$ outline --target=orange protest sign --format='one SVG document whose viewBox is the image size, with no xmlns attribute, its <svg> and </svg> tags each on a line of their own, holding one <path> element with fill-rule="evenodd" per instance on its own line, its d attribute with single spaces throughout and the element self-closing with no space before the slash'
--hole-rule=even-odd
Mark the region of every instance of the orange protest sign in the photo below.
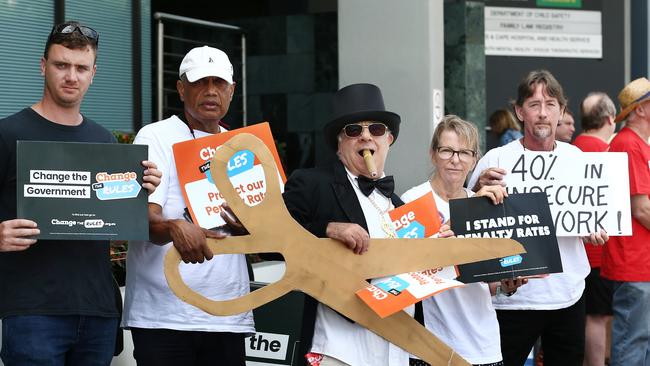
<svg viewBox="0 0 650 366">
<path fill-rule="evenodd" d="M 210 161 L 218 149 L 227 141 L 234 136 L 243 133 L 249 133 L 259 138 L 270 151 L 275 161 L 280 182 L 284 183 L 286 179 L 268 122 L 264 122 L 242 128 L 179 143 L 173 145 L 173 149 L 179 183 L 186 203 L 193 222 L 204 228 L 212 228 L 225 224 L 220 215 L 221 205 L 225 201 L 222 193 L 218 190 L 213 181 L 210 172 Z M 248 206 L 254 206 L 262 202 L 266 191 L 266 186 L 264 174 L 260 160 L 250 150 L 242 150 L 230 158 L 226 167 L 228 176 L 236 191 Z"/>
<path fill-rule="evenodd" d="M 422 271 L 405 273 L 373 280 L 370 285 L 356 292 L 357 296 L 382 318 L 389 316 L 419 301 L 448 289 L 465 285 L 463 283 L 453 280 L 459 275 L 455 266 L 441 267 Z M 434 197 L 428 193 L 421 197 L 392 210 L 387 213 L 393 224 L 397 237 L 414 239 L 431 237 L 440 230 L 441 224 Z"/>
<path fill-rule="evenodd" d="M 372 284 L 356 292 L 357 296 L 382 318 L 389 316 L 405 308 L 433 295 L 452 288 L 464 286 L 464 283 L 446 277 L 448 276 L 455 277 L 457 273 L 454 266 L 447 267 L 415 272 L 410 272 L 374 280 L 373 279 Z M 450 273 L 447 275 L 439 275 L 441 271 Z"/>
<path fill-rule="evenodd" d="M 393 223 L 394 229 L 398 237 L 403 238 L 425 238 L 430 237 L 435 234 L 440 230 L 441 224 L 436 205 L 433 195 L 428 193 L 419 198 L 394 209 L 388 212 L 389 217 Z"/>
</svg>

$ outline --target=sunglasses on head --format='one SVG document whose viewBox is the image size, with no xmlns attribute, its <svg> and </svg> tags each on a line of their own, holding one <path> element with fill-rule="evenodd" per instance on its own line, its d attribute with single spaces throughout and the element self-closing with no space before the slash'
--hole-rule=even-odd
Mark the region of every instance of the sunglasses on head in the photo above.
<svg viewBox="0 0 650 366">
<path fill-rule="evenodd" d="M 343 130 L 346 136 L 352 138 L 357 137 L 361 135 L 364 127 L 367 127 L 369 131 L 372 136 L 379 137 L 385 135 L 388 130 L 388 128 L 385 124 L 381 123 L 371 123 L 367 125 L 357 124 L 349 124 L 344 126 Z"/>
<path fill-rule="evenodd" d="M 63 24 L 56 27 L 52 30 L 50 37 L 60 34 L 71 34 L 78 30 L 81 34 L 89 39 L 95 41 L 97 44 L 99 36 L 98 32 L 91 28 L 86 26 L 73 24 Z"/>
</svg>

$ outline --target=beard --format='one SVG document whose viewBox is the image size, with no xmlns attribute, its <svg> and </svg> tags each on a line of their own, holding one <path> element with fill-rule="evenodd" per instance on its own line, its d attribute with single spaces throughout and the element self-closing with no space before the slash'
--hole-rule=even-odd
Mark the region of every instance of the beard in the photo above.
<svg viewBox="0 0 650 366">
<path fill-rule="evenodd" d="M 533 130 L 533 135 L 538 138 L 541 139 L 545 139 L 551 136 L 552 132 L 550 126 L 535 126 Z"/>
</svg>

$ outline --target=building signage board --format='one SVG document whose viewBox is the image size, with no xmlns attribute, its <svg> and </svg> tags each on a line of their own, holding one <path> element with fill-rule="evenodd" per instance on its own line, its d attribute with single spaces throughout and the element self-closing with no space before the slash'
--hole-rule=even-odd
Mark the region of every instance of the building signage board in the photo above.
<svg viewBox="0 0 650 366">
<path fill-rule="evenodd" d="M 598 59 L 602 58 L 602 24 L 601 11 L 527 8 L 503 7 L 490 7 L 486 6 L 484 11 L 485 17 L 485 54 L 491 56 L 555 57 L 570 58 L 591 58 Z"/>
</svg>

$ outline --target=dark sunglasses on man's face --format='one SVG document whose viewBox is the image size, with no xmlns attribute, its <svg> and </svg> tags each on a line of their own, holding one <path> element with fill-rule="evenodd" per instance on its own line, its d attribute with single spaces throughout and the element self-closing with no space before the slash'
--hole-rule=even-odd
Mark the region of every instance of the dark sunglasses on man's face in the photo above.
<svg viewBox="0 0 650 366">
<path fill-rule="evenodd" d="M 51 36 L 58 34 L 70 34 L 78 30 L 81 34 L 90 39 L 98 43 L 99 36 L 98 32 L 91 28 L 86 26 L 80 25 L 69 25 L 63 24 L 53 29 Z"/>
<path fill-rule="evenodd" d="M 346 136 L 353 138 L 357 137 L 361 135 L 364 127 L 367 127 L 369 131 L 372 136 L 379 137 L 385 135 L 388 130 L 388 128 L 385 124 L 381 123 L 372 123 L 367 125 L 357 124 L 349 124 L 344 127 L 343 130 Z"/>
</svg>

